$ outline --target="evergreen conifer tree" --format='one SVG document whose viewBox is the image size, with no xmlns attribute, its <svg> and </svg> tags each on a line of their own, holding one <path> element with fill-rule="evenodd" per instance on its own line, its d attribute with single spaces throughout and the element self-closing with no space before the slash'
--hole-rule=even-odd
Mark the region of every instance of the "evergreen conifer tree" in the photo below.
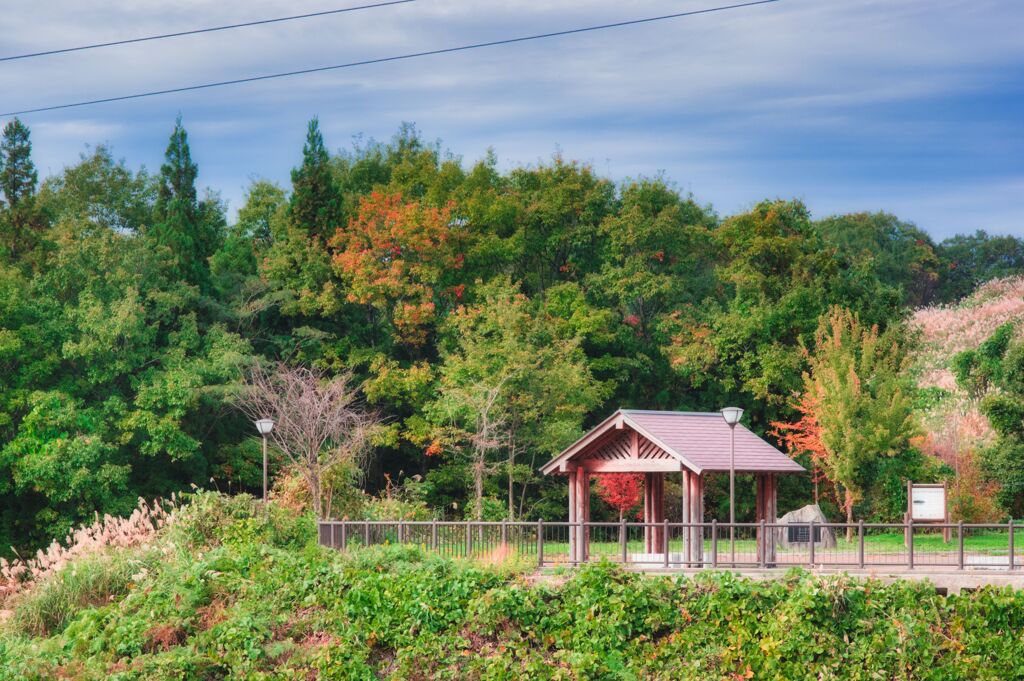
<svg viewBox="0 0 1024 681">
<path fill-rule="evenodd" d="M 38 176 L 31 155 L 30 129 L 16 118 L 4 126 L 0 147 L 0 203 L 4 208 L 0 221 L 2 227 L 4 244 L 13 258 L 33 248 L 36 228 L 42 224 L 34 209 L 34 200 Z"/>
<path fill-rule="evenodd" d="M 329 158 L 319 126 L 318 118 L 314 117 L 309 123 L 303 151 L 302 165 L 292 171 L 293 192 L 290 203 L 290 216 L 293 227 L 305 232 L 309 239 L 324 243 L 340 225 L 341 215 L 340 194 L 332 174 Z"/>
<path fill-rule="evenodd" d="M 214 202 L 198 200 L 196 186 L 198 167 L 192 159 L 187 135 L 179 114 L 165 154 L 165 161 L 161 168 L 156 207 L 156 221 L 150 231 L 150 236 L 158 248 L 163 248 L 169 257 L 167 272 L 173 279 L 184 280 L 206 291 L 210 282 L 208 258 L 217 250 L 220 233 L 219 206 Z"/>
</svg>

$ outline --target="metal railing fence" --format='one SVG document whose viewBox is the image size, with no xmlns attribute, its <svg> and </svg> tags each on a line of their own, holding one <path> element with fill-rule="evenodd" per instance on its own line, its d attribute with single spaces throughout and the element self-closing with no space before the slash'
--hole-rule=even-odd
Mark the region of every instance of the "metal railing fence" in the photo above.
<svg viewBox="0 0 1024 681">
<path fill-rule="evenodd" d="M 837 523 L 691 523 L 589 522 L 579 523 L 536 521 L 524 522 L 339 520 L 318 522 L 319 544 L 343 550 L 374 545 L 413 545 L 449 557 L 503 561 L 510 558 L 534 561 L 540 567 L 577 565 L 589 561 L 607 560 L 630 566 L 670 569 L 727 568 L 787 568 L 799 566 L 814 568 L 993 569 L 1016 570 L 1024 560 L 1024 527 L 1011 521 L 1003 524 Z M 736 541 L 730 543 L 730 529 Z"/>
</svg>

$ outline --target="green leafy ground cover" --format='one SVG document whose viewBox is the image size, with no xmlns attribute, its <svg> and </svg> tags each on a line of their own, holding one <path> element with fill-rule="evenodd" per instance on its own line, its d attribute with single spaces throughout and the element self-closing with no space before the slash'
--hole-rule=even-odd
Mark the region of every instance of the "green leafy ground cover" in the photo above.
<svg viewBox="0 0 1024 681">
<path fill-rule="evenodd" d="M 104 555 L 66 567 L 64 573 L 14 601 L 0 640 L 0 677 L 8 679 L 222 679 L 1008 679 L 1024 677 L 1024 592 L 988 588 L 961 596 L 941 598 L 927 584 L 906 582 L 890 585 L 838 576 L 823 578 L 796 572 L 774 582 L 752 582 L 724 574 L 704 574 L 694 579 L 647 577 L 600 564 L 545 580 L 533 580 L 512 566 L 487 567 L 430 556 L 408 546 L 366 549 L 343 555 L 314 546 L 312 523 L 277 510 L 264 514 L 247 498 L 226 499 L 202 494 L 152 546 Z"/>
</svg>

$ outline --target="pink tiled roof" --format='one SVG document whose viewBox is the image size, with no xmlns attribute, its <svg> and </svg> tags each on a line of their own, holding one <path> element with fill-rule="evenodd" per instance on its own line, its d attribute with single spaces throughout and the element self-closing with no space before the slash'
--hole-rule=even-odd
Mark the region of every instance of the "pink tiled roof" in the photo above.
<svg viewBox="0 0 1024 681">
<path fill-rule="evenodd" d="M 730 467 L 730 428 L 720 413 L 715 412 L 707 413 L 621 410 L 627 424 L 635 425 L 640 432 L 662 446 L 668 451 L 681 457 L 702 471 L 728 471 Z M 740 424 L 735 431 L 735 455 L 737 471 L 792 473 L 805 472 L 804 468 L 785 454 Z"/>
<path fill-rule="evenodd" d="M 634 430 L 695 473 L 730 470 L 730 428 L 720 413 L 619 410 L 543 467 L 545 473 L 553 473 L 561 462 L 591 458 L 607 445 L 609 435 L 601 434 L 613 430 L 620 421 L 623 426 Z M 782 452 L 741 425 L 737 425 L 735 431 L 735 459 L 737 472 L 802 473 L 805 469 Z"/>
</svg>

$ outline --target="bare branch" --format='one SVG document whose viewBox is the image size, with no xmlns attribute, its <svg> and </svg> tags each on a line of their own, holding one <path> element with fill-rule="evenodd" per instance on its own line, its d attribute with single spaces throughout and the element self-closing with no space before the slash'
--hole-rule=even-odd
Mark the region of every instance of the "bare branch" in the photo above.
<svg viewBox="0 0 1024 681">
<path fill-rule="evenodd" d="M 382 422 L 378 413 L 366 409 L 358 399 L 358 388 L 350 371 L 329 378 L 323 371 L 303 367 L 293 367 L 280 363 L 266 367 L 258 363 L 248 371 L 243 389 L 237 399 L 238 407 L 253 420 L 269 418 L 275 423 L 269 437 L 277 448 L 295 465 L 309 486 L 315 511 L 319 518 L 323 508 L 322 481 L 331 469 L 342 464 L 350 464 L 362 471 L 365 467 L 372 437 Z"/>
</svg>

